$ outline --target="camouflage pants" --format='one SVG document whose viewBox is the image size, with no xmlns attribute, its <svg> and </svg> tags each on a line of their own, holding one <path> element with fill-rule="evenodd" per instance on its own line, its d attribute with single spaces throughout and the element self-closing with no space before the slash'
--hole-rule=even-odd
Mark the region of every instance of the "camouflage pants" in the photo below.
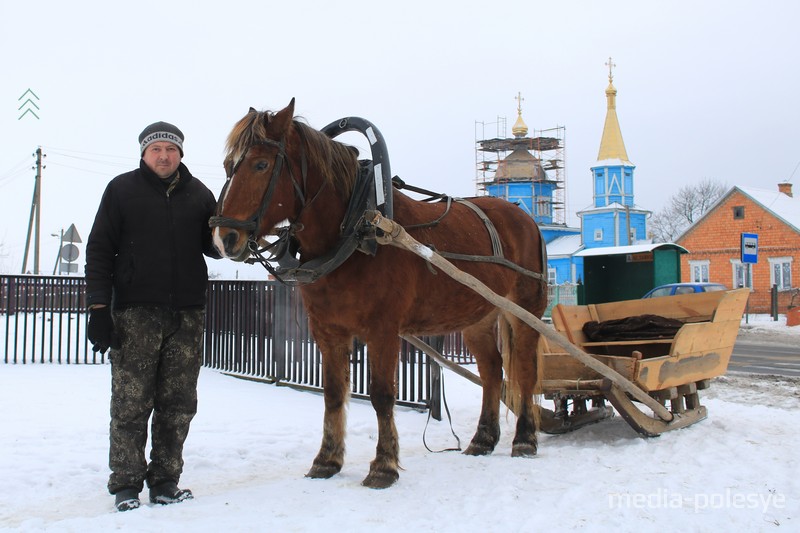
<svg viewBox="0 0 800 533">
<path fill-rule="evenodd" d="M 205 318 L 205 309 L 171 310 L 166 308 L 134 307 L 114 313 L 115 329 L 121 339 L 121 349 L 110 351 L 112 382 L 109 465 L 111 470 L 108 488 L 112 494 L 129 487 L 142 489 L 145 480 L 150 487 L 166 481 L 178 482 L 183 468 L 183 447 L 191 422 L 197 410 L 197 383 L 201 362 L 201 349 Z M 147 424 L 152 413 L 152 440 L 149 466 L 144 458 L 148 434 Z"/>
</svg>

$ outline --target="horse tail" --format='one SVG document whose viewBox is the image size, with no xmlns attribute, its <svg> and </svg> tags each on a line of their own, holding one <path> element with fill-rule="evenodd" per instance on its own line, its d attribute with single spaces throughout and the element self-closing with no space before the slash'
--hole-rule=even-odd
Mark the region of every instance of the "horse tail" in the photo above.
<svg viewBox="0 0 800 533">
<path fill-rule="evenodd" d="M 540 427 L 539 395 L 535 393 L 541 390 L 540 356 L 538 346 L 525 346 L 515 350 L 515 334 L 510 320 L 519 320 L 515 317 L 511 317 L 502 312 L 498 316 L 497 327 L 505 377 L 502 398 L 509 410 L 519 417 L 523 408 L 529 407 L 533 409 L 532 414 L 536 427 Z M 527 402 L 523 397 L 523 386 L 527 382 L 532 393 Z"/>
<path fill-rule="evenodd" d="M 532 416 L 536 427 L 540 427 L 540 396 L 542 380 L 542 363 L 539 345 L 539 333 L 534 330 L 533 342 L 530 342 L 530 336 L 525 334 L 523 339 L 515 339 L 515 324 L 520 332 L 530 332 L 529 326 L 510 313 L 500 312 L 498 316 L 497 328 L 499 347 L 502 357 L 505 376 L 505 386 L 502 393 L 504 402 L 519 418 L 522 409 L 527 406 L 533 410 Z M 547 266 L 547 254 L 546 243 L 538 224 L 534 224 L 539 244 L 539 258 L 541 266 L 541 276 L 532 279 L 536 286 L 532 301 L 539 302 L 528 309 L 540 318 L 544 312 L 548 301 Z M 519 346 L 515 348 L 515 342 L 528 342 L 532 345 Z M 530 398 L 523 398 L 523 387 L 530 392 Z"/>
</svg>

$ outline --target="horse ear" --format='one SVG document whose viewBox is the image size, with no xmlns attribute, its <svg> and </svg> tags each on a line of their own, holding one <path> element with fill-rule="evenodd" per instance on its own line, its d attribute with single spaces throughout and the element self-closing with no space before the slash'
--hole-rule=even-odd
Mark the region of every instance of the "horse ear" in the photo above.
<svg viewBox="0 0 800 533">
<path fill-rule="evenodd" d="M 251 113 L 255 113 L 257 112 L 255 108 L 251 107 L 250 106 L 248 113 L 248 114 Z"/>
<path fill-rule="evenodd" d="M 294 104 L 295 100 L 293 97 L 288 106 L 282 110 L 277 112 L 271 120 L 269 124 L 270 130 L 279 133 L 284 133 L 288 128 L 294 116 Z"/>
</svg>

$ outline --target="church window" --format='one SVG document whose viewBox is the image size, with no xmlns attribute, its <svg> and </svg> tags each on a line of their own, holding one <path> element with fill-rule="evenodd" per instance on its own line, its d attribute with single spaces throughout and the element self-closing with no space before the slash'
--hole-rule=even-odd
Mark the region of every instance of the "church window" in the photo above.
<svg viewBox="0 0 800 533">
<path fill-rule="evenodd" d="M 552 215 L 551 205 L 552 206 L 551 202 L 549 198 L 544 196 L 538 196 L 534 198 L 535 203 L 534 208 L 534 214 L 537 216 L 541 216 L 545 217 Z"/>
<path fill-rule="evenodd" d="M 734 206 L 733 209 L 733 217 L 735 220 L 744 219 L 744 206 Z"/>
<path fill-rule="evenodd" d="M 600 228 L 594 230 L 594 241 L 602 241 L 603 239 L 603 230 Z"/>
</svg>

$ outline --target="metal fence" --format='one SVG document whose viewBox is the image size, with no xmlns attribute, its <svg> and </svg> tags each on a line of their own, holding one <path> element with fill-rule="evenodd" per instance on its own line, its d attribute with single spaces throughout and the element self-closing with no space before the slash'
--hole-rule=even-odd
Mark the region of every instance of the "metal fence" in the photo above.
<svg viewBox="0 0 800 533">
<path fill-rule="evenodd" d="M 548 285 L 548 305 L 543 316 L 547 318 L 551 317 L 552 308 L 559 303 L 566 305 L 579 305 L 579 292 L 583 286 L 576 284 L 563 284 L 561 285 Z"/>
<path fill-rule="evenodd" d="M 83 278 L 44 276 L 0 276 L 0 325 L 4 346 L 4 363 L 47 363 L 88 364 L 105 363 L 105 356 L 92 352 L 86 339 L 85 284 Z"/>
<path fill-rule="evenodd" d="M 322 390 L 323 382 L 321 354 L 309 330 L 308 321 L 298 291 L 274 281 L 211 281 L 209 285 L 204 357 L 204 366 L 241 376 L 283 383 L 314 390 Z M 427 356 L 402 340 L 397 379 L 399 403 L 423 407 L 435 396 L 435 376 Z M 351 393 L 355 396 L 368 396 L 370 379 L 367 348 L 357 340 L 353 344 L 350 361 Z M 439 340 L 428 338 L 429 342 L 439 344 L 443 351 L 452 353 L 461 347 L 460 335 L 450 335 Z"/>
<path fill-rule="evenodd" d="M 298 291 L 274 281 L 228 281 L 210 280 L 208 288 L 208 300 L 203 359 L 204 366 L 235 375 L 321 391 L 323 383 L 321 355 L 310 333 L 307 319 Z M 0 276 L 0 331 L 4 344 L 4 364 L 64 363 L 69 364 L 102 364 L 107 362 L 107 356 L 93 352 L 86 338 L 85 279 L 76 277 L 42 276 Z M 403 341 L 397 378 L 399 403 L 426 408 L 431 398 L 436 396 L 436 366 L 421 352 Z M 368 354 L 365 346 L 356 341 L 352 351 L 350 372 L 353 396 L 366 396 L 369 392 L 369 375 Z M 439 346 L 441 350 L 466 361 L 469 356 L 463 347 L 460 335 L 454 334 L 439 340 L 428 338 L 427 342 Z"/>
<path fill-rule="evenodd" d="M 323 384 L 321 354 L 310 333 L 308 322 L 298 291 L 274 281 L 232 281 L 210 280 L 208 288 L 208 302 L 203 356 L 204 366 L 235 375 L 321 391 Z M 0 277 L 0 331 L 4 344 L 4 364 L 64 363 L 69 364 L 105 364 L 108 357 L 92 352 L 86 337 L 85 280 L 80 277 L 8 275 Z M 418 349 L 402 340 L 397 378 L 399 404 L 435 408 L 439 398 L 437 387 L 439 367 Z M 368 396 L 370 379 L 367 348 L 355 340 L 350 361 L 352 395 Z M 457 364 L 474 363 L 458 332 L 446 336 L 423 339 Z M 549 298 L 551 306 L 560 301 L 569 304 L 576 300 L 576 286 L 551 286 Z"/>
</svg>

